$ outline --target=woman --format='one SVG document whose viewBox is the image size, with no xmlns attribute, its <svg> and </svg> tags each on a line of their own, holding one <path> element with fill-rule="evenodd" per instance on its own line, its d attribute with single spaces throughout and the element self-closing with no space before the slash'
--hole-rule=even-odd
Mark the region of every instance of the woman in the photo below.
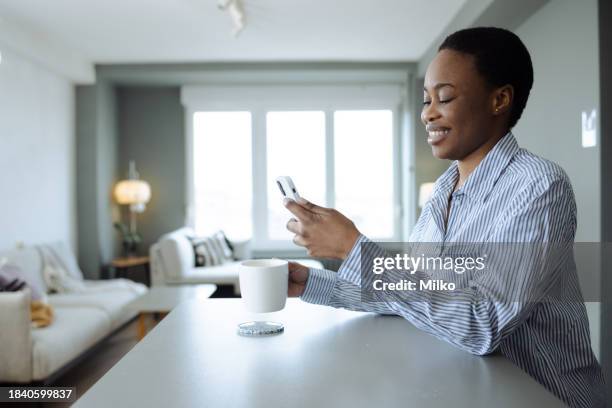
<svg viewBox="0 0 612 408">
<path fill-rule="evenodd" d="M 543 243 L 573 243 L 576 225 L 575 201 L 568 177 L 559 166 L 519 148 L 511 132 L 525 108 L 533 81 L 533 71 L 529 52 L 517 36 L 506 30 L 495 28 L 475 28 L 458 31 L 446 38 L 427 70 L 421 119 L 426 128 L 433 154 L 436 158 L 455 160 L 448 170 L 437 180 L 433 195 L 425 207 L 410 237 L 410 242 L 456 242 L 527 243 L 533 247 Z M 565 251 L 542 268 L 523 260 L 519 268 L 500 268 L 495 276 L 486 273 L 460 286 L 456 294 L 462 302 L 450 305 L 440 300 L 443 295 L 432 293 L 428 302 L 397 302 L 380 298 L 374 303 L 362 302 L 360 289 L 365 286 L 360 269 L 361 251 L 370 256 L 384 256 L 385 252 L 360 233 L 351 221 L 338 212 L 301 200 L 284 204 L 295 215 L 286 226 L 295 235 L 294 242 L 307 248 L 311 256 L 344 259 L 338 272 L 310 269 L 295 263 L 290 264 L 289 295 L 301 297 L 304 301 L 349 309 L 400 315 L 418 327 L 466 351 L 480 355 L 499 351 L 572 407 L 605 406 L 601 368 L 591 351 L 587 318 L 571 251 Z"/>
</svg>

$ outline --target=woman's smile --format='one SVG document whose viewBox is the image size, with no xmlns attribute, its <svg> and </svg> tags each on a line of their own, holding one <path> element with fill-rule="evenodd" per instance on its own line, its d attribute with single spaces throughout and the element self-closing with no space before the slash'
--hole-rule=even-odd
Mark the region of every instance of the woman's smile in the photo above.
<svg viewBox="0 0 612 408">
<path fill-rule="evenodd" d="M 434 146 L 442 142 L 449 134 L 451 129 L 446 127 L 437 126 L 435 125 L 429 124 L 425 127 L 428 134 L 427 140 L 430 145 Z"/>
</svg>

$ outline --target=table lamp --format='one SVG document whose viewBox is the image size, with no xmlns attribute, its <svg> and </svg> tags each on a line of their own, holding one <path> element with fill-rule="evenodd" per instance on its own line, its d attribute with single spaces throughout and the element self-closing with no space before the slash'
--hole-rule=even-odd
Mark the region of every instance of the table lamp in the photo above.
<svg viewBox="0 0 612 408">
<path fill-rule="evenodd" d="M 135 166 L 135 162 L 132 160 L 129 164 L 129 172 L 128 179 L 119 181 L 115 187 L 114 192 L 115 198 L 118 204 L 123 205 L 129 205 L 130 217 L 130 231 L 132 234 L 136 234 L 136 213 L 142 213 L 145 209 L 146 203 L 148 203 L 151 197 L 151 192 L 149 184 L 143 180 L 139 180 L 139 176 Z"/>
</svg>

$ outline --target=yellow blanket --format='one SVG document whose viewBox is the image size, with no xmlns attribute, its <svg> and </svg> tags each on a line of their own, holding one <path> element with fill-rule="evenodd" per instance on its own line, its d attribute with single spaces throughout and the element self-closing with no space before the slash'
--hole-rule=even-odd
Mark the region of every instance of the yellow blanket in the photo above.
<svg viewBox="0 0 612 408">
<path fill-rule="evenodd" d="M 45 327 L 51 324 L 54 316 L 52 306 L 40 301 L 31 301 L 31 317 L 32 325 L 37 328 Z"/>
</svg>

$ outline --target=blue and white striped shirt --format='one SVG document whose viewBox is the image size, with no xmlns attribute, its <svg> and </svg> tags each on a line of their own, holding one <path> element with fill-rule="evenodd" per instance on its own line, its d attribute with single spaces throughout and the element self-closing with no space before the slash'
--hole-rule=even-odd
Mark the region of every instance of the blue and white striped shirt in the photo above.
<svg viewBox="0 0 612 408">
<path fill-rule="evenodd" d="M 376 302 L 362 302 L 361 250 L 370 251 L 367 256 L 385 256 L 385 251 L 379 246 L 365 243 L 372 242 L 361 235 L 338 272 L 311 269 L 302 301 L 353 310 L 400 315 L 417 327 L 470 353 L 481 355 L 499 351 L 571 407 L 605 407 L 603 374 L 591 348 L 587 316 L 571 249 L 562 260 L 561 273 L 541 275 L 542 269 L 529 266 L 517 273 L 516 268 L 509 268 L 501 275 L 481 277 L 463 285 L 458 292 L 464 303 L 446 302 L 443 293 L 432 293 L 425 302 L 404 302 L 382 298 Z M 574 196 L 568 177 L 560 167 L 519 147 L 513 135 L 509 133 L 498 142 L 458 190 L 453 191 L 459 176 L 456 162 L 437 180 L 432 197 L 426 205 L 410 237 L 410 242 L 569 243 L 573 242 L 576 228 L 576 212 Z M 490 294 L 500 293 L 513 301 L 504 303 Z M 483 299 L 491 300 L 484 303 L 477 303 Z M 445 222 L 450 200 L 450 211 Z M 521 291 L 518 296 L 511 291 Z"/>
</svg>

